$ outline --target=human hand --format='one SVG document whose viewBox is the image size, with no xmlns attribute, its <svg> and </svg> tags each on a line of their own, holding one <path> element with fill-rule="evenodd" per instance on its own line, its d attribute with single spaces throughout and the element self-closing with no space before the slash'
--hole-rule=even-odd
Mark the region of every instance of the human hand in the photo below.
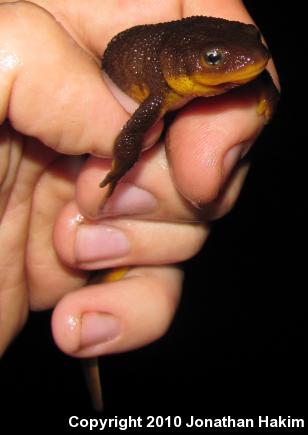
<svg viewBox="0 0 308 435">
<path fill-rule="evenodd" d="M 207 14 L 245 21 L 251 20 L 239 1 L 168 2 L 163 8 L 158 2 L 127 1 L 120 15 L 116 13 L 119 6 L 115 1 L 99 2 L 73 1 L 61 2 L 53 0 L 35 2 L 50 10 L 51 16 L 33 4 L 22 2 L 0 5 L 2 60 L 1 122 L 8 116 L 11 124 L 2 127 L 2 212 L 0 235 L 3 246 L 0 275 L 3 284 L 0 294 L 0 349 L 4 349 L 24 323 L 29 308 L 40 309 L 56 306 L 53 318 L 53 331 L 56 342 L 64 352 L 77 356 L 92 356 L 131 349 L 147 343 L 162 335 L 172 319 L 180 296 L 181 274 L 172 264 L 190 257 L 200 249 L 208 233 L 207 220 L 222 216 L 232 207 L 238 195 L 248 169 L 247 163 L 238 163 L 238 159 L 248 148 L 262 129 L 262 119 L 256 115 L 255 99 L 247 95 L 223 96 L 214 101 L 192 103 L 179 113 L 168 134 L 168 160 L 174 177 L 171 181 L 163 145 L 159 144 L 145 154 L 106 206 L 107 217 L 101 216 L 100 203 L 102 194 L 98 186 L 111 162 L 91 156 L 84 165 L 82 157 L 68 157 L 64 154 L 86 154 L 111 156 L 112 144 L 121 127 L 129 116 L 112 95 L 102 80 L 99 67 L 101 54 L 112 36 L 125 28 L 138 24 L 178 19 L 183 15 Z M 115 283 L 86 285 L 92 269 L 137 264 L 121 281 Z M 153 144 L 159 133 L 161 124 L 148 140 Z M 83 220 L 82 216 L 100 219 L 96 222 Z M 203 205 L 201 211 L 191 204 Z M 31 32 L 32 27 L 36 29 L 36 39 Z M 234 129 L 240 120 L 242 129 Z M 60 21 L 63 29 L 52 17 Z"/>
</svg>

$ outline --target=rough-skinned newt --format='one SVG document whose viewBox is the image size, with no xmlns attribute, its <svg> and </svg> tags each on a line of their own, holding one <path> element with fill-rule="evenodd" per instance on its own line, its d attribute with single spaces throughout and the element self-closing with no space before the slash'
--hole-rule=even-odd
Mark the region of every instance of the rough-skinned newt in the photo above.
<svg viewBox="0 0 308 435">
<path fill-rule="evenodd" d="M 102 61 L 102 68 L 117 86 L 140 104 L 138 108 L 120 132 L 114 144 L 112 168 L 100 185 L 109 187 L 106 198 L 111 195 L 118 182 L 136 162 L 140 155 L 145 133 L 169 111 L 176 109 L 197 97 L 210 97 L 224 93 L 231 89 L 254 80 L 258 76 L 263 75 L 262 86 L 260 87 L 258 113 L 264 116 L 266 122 L 272 117 L 279 94 L 269 74 L 264 71 L 270 57 L 268 50 L 262 42 L 259 31 L 252 25 L 213 17 L 195 16 L 172 22 L 137 26 L 121 32 L 112 39 L 105 50 Z M 87 366 L 87 379 L 95 410 L 101 410 L 103 405 L 99 379 L 99 373 L 96 359 L 89 359 Z M 122 278 L 126 272 L 126 268 L 114 270 L 105 277 L 105 281 L 115 281 Z"/>
<path fill-rule="evenodd" d="M 120 132 L 114 143 L 112 168 L 99 186 L 109 186 L 107 197 L 111 195 L 118 182 L 135 163 L 140 155 L 145 133 L 169 111 L 176 109 L 196 97 L 210 97 L 224 93 L 233 88 L 252 81 L 264 71 L 270 57 L 269 51 L 262 42 L 260 33 L 254 25 L 212 17 L 194 16 L 176 21 L 156 24 L 135 26 L 118 34 L 109 43 L 102 58 L 102 68 L 117 86 L 140 104 L 138 108 Z M 279 94 L 268 73 L 261 91 L 258 112 L 264 115 L 267 122 L 271 117 Z"/>
</svg>

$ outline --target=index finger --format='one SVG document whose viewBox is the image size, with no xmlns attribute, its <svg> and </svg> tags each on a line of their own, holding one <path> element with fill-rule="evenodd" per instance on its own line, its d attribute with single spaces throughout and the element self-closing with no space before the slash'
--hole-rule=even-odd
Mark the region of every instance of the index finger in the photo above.
<svg viewBox="0 0 308 435">
<path fill-rule="evenodd" d="M 7 117 L 15 129 L 24 134 L 38 139 L 47 145 L 62 153 L 73 154 L 90 153 L 104 155 L 110 154 L 110 144 L 127 118 L 125 112 L 109 92 L 102 79 L 99 62 L 79 46 L 49 12 L 29 2 L 18 2 L 0 4 L 0 84 L 1 88 L 0 105 L 1 123 Z M 35 34 L 31 31 L 35 28 Z"/>
</svg>

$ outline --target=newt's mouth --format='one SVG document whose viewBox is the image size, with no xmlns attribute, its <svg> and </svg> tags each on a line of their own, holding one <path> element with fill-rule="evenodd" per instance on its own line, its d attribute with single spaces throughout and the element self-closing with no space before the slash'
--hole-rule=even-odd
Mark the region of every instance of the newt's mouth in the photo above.
<svg viewBox="0 0 308 435">
<path fill-rule="evenodd" d="M 248 65 L 236 71 L 232 72 L 226 72 L 211 74 L 194 74 L 194 80 L 200 84 L 205 86 L 212 87 L 220 87 L 224 88 L 233 87 L 247 83 L 251 81 L 257 77 L 265 68 L 268 62 L 268 58 L 266 58 L 261 61 L 252 65 Z"/>
<path fill-rule="evenodd" d="M 237 85 L 241 85 L 247 83 L 252 80 L 256 78 L 264 70 L 267 63 L 267 61 L 257 66 L 249 66 L 240 71 L 236 72 L 237 73 L 232 74 L 228 82 Z"/>
<path fill-rule="evenodd" d="M 177 96 L 186 97 L 190 98 L 200 96 L 212 96 L 221 94 L 231 89 L 249 82 L 256 78 L 265 68 L 269 58 L 266 56 L 257 63 L 251 64 L 241 68 L 236 71 L 226 71 L 206 73 L 202 72 L 195 73 L 190 76 L 186 75 L 166 75 L 165 78 L 170 88 L 174 91 Z"/>
</svg>

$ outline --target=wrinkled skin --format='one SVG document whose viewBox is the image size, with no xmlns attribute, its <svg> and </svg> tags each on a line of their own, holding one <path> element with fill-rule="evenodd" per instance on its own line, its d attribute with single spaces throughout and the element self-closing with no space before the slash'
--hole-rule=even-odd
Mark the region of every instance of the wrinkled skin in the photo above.
<svg viewBox="0 0 308 435">
<path fill-rule="evenodd" d="M 107 204 L 103 216 L 100 209 L 103 193 L 98 184 L 109 169 L 114 139 L 136 105 L 101 77 L 100 58 L 109 40 L 119 31 L 137 24 L 173 20 L 186 16 L 204 14 L 248 22 L 253 22 L 239 0 L 150 1 L 134 0 L 57 0 L 30 2 L 0 2 L 0 116 L 1 120 L 0 175 L 1 194 L 0 259 L 0 354 L 4 351 L 24 325 L 30 309 L 39 310 L 54 307 L 52 330 L 57 345 L 65 352 L 74 356 L 92 356 L 122 351 L 142 346 L 161 336 L 167 329 L 174 315 L 181 293 L 182 274 L 174 264 L 195 255 L 201 248 L 209 232 L 209 221 L 221 217 L 231 209 L 238 196 L 248 170 L 248 162 L 239 161 L 263 129 L 263 120 L 256 115 L 256 96 L 241 91 L 208 102 L 194 101 L 179 112 L 166 137 L 167 158 L 164 144 L 160 143 L 145 153 Z M 94 284 L 88 285 L 92 270 L 131 264 L 138 265 L 130 270 L 123 280 L 105 285 L 97 276 Z M 153 145 L 162 130 L 162 121 L 149 132 L 145 146 Z M 83 154 L 91 155 L 86 161 Z"/>
</svg>

